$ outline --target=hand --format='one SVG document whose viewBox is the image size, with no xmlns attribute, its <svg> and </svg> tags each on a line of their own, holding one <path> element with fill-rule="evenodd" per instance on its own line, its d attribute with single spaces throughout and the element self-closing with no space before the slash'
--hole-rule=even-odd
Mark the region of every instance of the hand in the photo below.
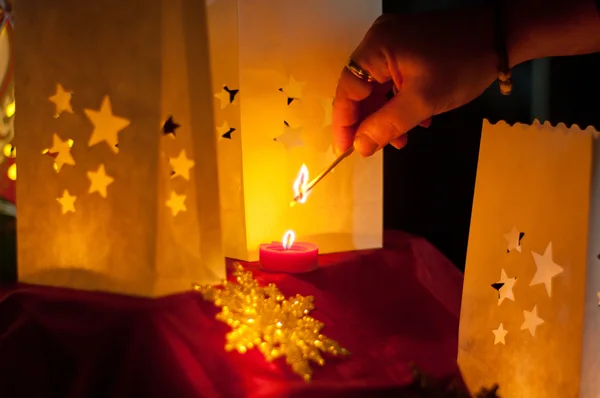
<svg viewBox="0 0 600 398">
<path fill-rule="evenodd" d="M 362 156 L 369 156 L 389 143 L 400 150 L 406 143 L 406 133 L 417 125 L 428 126 L 431 117 L 464 105 L 480 95 L 496 78 L 497 60 L 493 45 L 492 11 L 482 8 L 411 15 L 384 15 L 377 19 L 350 58 L 369 73 L 377 82 L 369 83 L 356 77 L 345 68 L 339 80 L 333 107 L 333 130 L 335 151 L 342 152 L 352 145 Z M 391 100 L 387 101 L 385 95 L 393 88 L 392 83 L 399 91 Z"/>
</svg>

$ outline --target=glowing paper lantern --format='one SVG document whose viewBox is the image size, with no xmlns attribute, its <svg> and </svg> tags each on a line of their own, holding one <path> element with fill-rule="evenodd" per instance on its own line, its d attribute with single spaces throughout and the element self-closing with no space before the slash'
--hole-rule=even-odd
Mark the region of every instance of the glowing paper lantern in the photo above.
<svg viewBox="0 0 600 398">
<path fill-rule="evenodd" d="M 154 296 L 189 290 L 192 282 L 213 283 L 226 276 L 221 246 L 217 167 L 212 104 L 213 98 L 209 70 L 205 3 L 178 0 L 130 1 L 115 8 L 114 2 L 106 0 L 90 2 L 58 0 L 51 2 L 19 2 L 15 13 L 20 30 L 16 40 L 16 88 L 19 98 L 19 116 L 17 120 L 19 159 L 18 196 L 18 272 L 20 281 L 149 296 Z"/>
<path fill-rule="evenodd" d="M 215 112 L 215 134 L 218 138 L 219 166 L 225 254 L 229 257 L 257 261 L 259 244 L 281 239 L 281 232 L 292 228 L 300 240 L 317 244 L 321 253 L 381 247 L 382 241 L 382 153 L 365 160 L 356 154 L 347 159 L 312 192 L 306 203 L 289 208 L 293 195 L 293 183 L 303 163 L 311 175 L 316 175 L 336 158 L 331 147 L 331 106 L 339 75 L 348 58 L 374 20 L 381 14 L 381 2 L 369 0 L 315 0 L 296 2 L 284 2 L 276 0 L 243 1 L 239 0 L 214 0 L 208 6 Z"/>
<path fill-rule="evenodd" d="M 590 127 L 583 131 L 576 126 L 541 124 L 536 121 L 533 125 L 484 124 L 481 142 L 464 282 L 460 327 L 459 364 L 467 384 L 473 392 L 485 385 L 499 383 L 501 397 L 600 397 L 600 339 L 598 335 L 600 319 L 600 140 L 592 139 L 599 134 Z"/>
</svg>

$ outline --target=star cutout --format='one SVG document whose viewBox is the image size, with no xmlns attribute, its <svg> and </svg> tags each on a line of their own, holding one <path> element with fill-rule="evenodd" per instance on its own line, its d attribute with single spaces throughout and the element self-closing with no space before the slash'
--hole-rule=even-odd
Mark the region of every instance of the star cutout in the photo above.
<svg viewBox="0 0 600 398">
<path fill-rule="evenodd" d="M 598 305 L 599 307 L 600 305 L 600 290 L 598 293 L 597 291 Z"/>
<path fill-rule="evenodd" d="M 169 161 L 170 164 L 173 169 L 173 173 L 172 178 L 179 176 L 183 177 L 185 180 L 189 180 L 190 173 L 190 169 L 195 165 L 194 161 L 187 158 L 185 150 L 182 150 L 177 158 L 170 158 Z"/>
<path fill-rule="evenodd" d="M 287 151 L 295 147 L 303 146 L 303 142 L 301 136 L 301 128 L 291 128 L 288 123 L 284 121 L 284 133 L 280 135 L 276 138 L 274 140 L 278 142 L 282 143 Z"/>
<path fill-rule="evenodd" d="M 214 97 L 220 100 L 220 109 L 222 110 L 228 105 L 234 102 L 235 98 L 235 97 L 238 93 L 240 91 L 236 89 L 234 90 L 230 89 L 225 85 L 222 90 L 218 93 L 213 95 L 215 96 Z"/>
<path fill-rule="evenodd" d="M 68 212 L 75 212 L 75 209 L 74 204 L 77 198 L 76 196 L 71 196 L 68 191 L 69 190 L 64 190 L 62 197 L 56 199 L 61 204 L 62 208 L 62 213 L 63 215 L 67 213 Z"/>
<path fill-rule="evenodd" d="M 552 283 L 552 278 L 563 272 L 563 268 L 552 261 L 552 242 L 550 242 L 546 248 L 543 255 L 533 252 L 532 255 L 537 268 L 537 270 L 530 284 L 532 286 L 543 283 L 546 287 L 547 292 L 550 298 L 551 297 Z"/>
<path fill-rule="evenodd" d="M 321 104 L 323 108 L 324 112 L 324 116 L 323 121 L 321 125 L 321 129 L 322 128 L 326 127 L 332 124 L 332 114 L 333 98 L 322 98 L 321 100 Z"/>
<path fill-rule="evenodd" d="M 54 158 L 54 168 L 57 173 L 62 169 L 63 165 L 75 165 L 75 162 L 71 154 L 71 149 L 73 145 L 73 141 L 69 139 L 63 142 L 60 137 L 55 133 L 53 135 L 53 143 L 51 148 L 42 151 L 42 154 L 47 154 Z"/>
<path fill-rule="evenodd" d="M 231 134 L 236 130 L 235 128 L 231 128 L 226 121 L 222 124 L 222 125 L 216 128 L 219 136 L 219 138 L 230 139 L 232 139 Z"/>
<path fill-rule="evenodd" d="M 180 127 L 180 125 L 174 122 L 172 116 L 169 116 L 162 128 L 163 134 L 167 135 L 171 134 L 174 138 L 176 135 L 176 129 Z"/>
<path fill-rule="evenodd" d="M 294 77 L 291 75 L 288 84 L 278 90 L 282 92 L 287 95 L 287 105 L 290 105 L 294 100 L 298 100 L 302 98 L 302 91 L 306 83 L 296 81 Z"/>
<path fill-rule="evenodd" d="M 70 101 L 71 101 L 72 93 L 66 91 L 61 84 L 57 84 L 56 93 L 48 98 L 55 106 L 55 117 L 59 117 L 65 111 L 73 114 L 73 110 Z"/>
<path fill-rule="evenodd" d="M 508 278 L 506 273 L 504 269 L 502 269 L 500 279 L 499 281 L 492 285 L 492 287 L 498 286 L 497 291 L 498 289 L 498 306 L 505 300 L 503 299 L 508 299 L 513 301 L 515 300 L 513 292 L 513 288 L 517 278 L 516 277 L 512 278 Z"/>
<path fill-rule="evenodd" d="M 186 195 L 179 195 L 175 192 L 173 191 L 169 200 L 167 200 L 166 204 L 171 210 L 173 216 L 176 216 L 179 212 L 183 212 L 187 211 L 187 209 L 185 205 Z"/>
<path fill-rule="evenodd" d="M 87 176 L 91 183 L 88 193 L 98 192 L 103 198 L 107 198 L 107 187 L 114 182 L 114 178 L 107 175 L 105 171 L 105 167 L 102 163 L 95 172 L 91 171 L 87 171 Z"/>
<path fill-rule="evenodd" d="M 523 310 L 524 318 L 524 322 L 521 327 L 521 330 L 529 330 L 532 336 L 535 337 L 536 327 L 544 323 L 544 320 L 538 317 L 537 312 L 537 306 L 534 306 L 531 312 Z"/>
<path fill-rule="evenodd" d="M 499 344 L 501 344 L 505 345 L 505 337 L 508 332 L 508 331 L 503 328 L 503 324 L 501 322 L 497 330 L 492 330 L 492 331 L 495 337 L 494 341 L 494 345 Z"/>
<path fill-rule="evenodd" d="M 114 153 L 118 153 L 118 135 L 120 131 L 130 125 L 130 120 L 113 115 L 109 96 L 104 96 L 100 109 L 98 111 L 87 109 L 83 110 L 94 126 L 94 128 L 88 144 L 90 147 L 104 141 Z"/>
<path fill-rule="evenodd" d="M 517 250 L 519 253 L 522 250 L 520 241 L 524 237 L 524 233 L 518 231 L 516 227 L 513 224 L 512 230 L 508 233 L 503 235 L 507 242 L 507 253 L 513 250 Z"/>
</svg>

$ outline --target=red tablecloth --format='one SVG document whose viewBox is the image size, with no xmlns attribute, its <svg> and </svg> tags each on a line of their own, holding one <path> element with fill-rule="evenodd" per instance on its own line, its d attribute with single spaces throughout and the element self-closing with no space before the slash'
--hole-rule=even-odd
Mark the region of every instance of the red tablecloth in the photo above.
<svg viewBox="0 0 600 398">
<path fill-rule="evenodd" d="M 256 270 L 255 275 L 261 282 L 275 282 L 285 295 L 314 295 L 316 308 L 312 315 L 325 323 L 324 333 L 349 349 L 352 355 L 346 359 L 327 357 L 325 367 L 315 367 L 312 382 L 306 383 L 292 373 L 283 360 L 268 364 L 255 349 L 243 354 L 223 351 L 227 325 L 213 319 L 218 309 L 192 292 L 153 300 L 99 293 L 26 285 L 5 287 L 0 290 L 0 398 L 71 397 L 290 397 L 375 396 L 392 395 L 411 382 L 411 360 L 433 377 L 456 376 L 457 337 L 462 283 L 462 276 L 445 257 L 423 239 L 397 232 L 386 235 L 386 248 L 381 250 L 321 256 L 322 265 L 317 271 L 300 275 L 268 274 Z"/>
</svg>

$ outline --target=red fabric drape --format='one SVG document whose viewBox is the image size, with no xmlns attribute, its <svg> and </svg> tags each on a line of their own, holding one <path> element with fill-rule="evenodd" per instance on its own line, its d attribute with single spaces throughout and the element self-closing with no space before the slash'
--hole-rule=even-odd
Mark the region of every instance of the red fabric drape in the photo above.
<svg viewBox="0 0 600 398">
<path fill-rule="evenodd" d="M 314 366 L 313 382 L 306 383 L 293 373 L 283 361 L 268 363 L 255 349 L 243 354 L 225 352 L 223 348 L 228 327 L 213 318 L 218 309 L 192 292 L 153 300 L 109 294 L 38 286 L 20 285 L 0 288 L 0 396 L 9 398 L 64 397 L 274 397 L 395 396 L 413 379 L 409 364 L 412 360 L 423 370 L 434 377 L 447 377 L 457 375 L 456 359 L 462 276 L 445 257 L 423 239 L 396 232 L 386 234 L 386 247 L 380 250 L 320 256 L 321 266 L 317 271 L 298 275 L 270 274 L 259 271 L 254 264 L 245 264 L 262 283 L 275 282 L 285 295 L 314 295 L 316 308 L 312 315 L 325 323 L 324 333 L 351 351 L 351 356 L 345 359 L 326 357 L 325 367 Z"/>
</svg>

